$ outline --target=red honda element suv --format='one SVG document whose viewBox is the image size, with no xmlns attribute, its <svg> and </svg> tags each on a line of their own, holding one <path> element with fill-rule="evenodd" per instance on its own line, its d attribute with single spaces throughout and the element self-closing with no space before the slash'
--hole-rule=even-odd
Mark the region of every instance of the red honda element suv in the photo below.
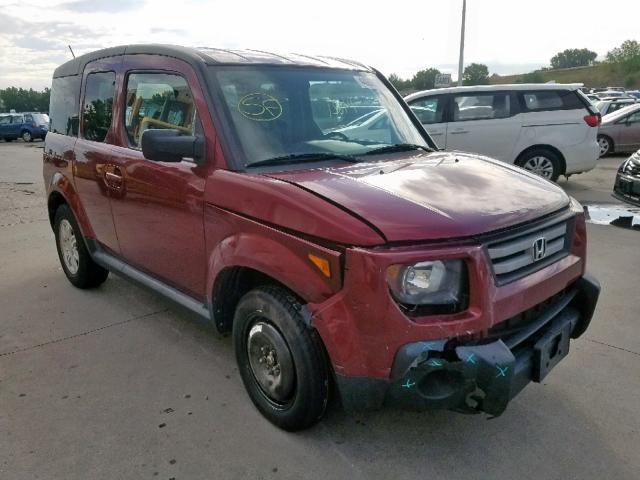
<svg viewBox="0 0 640 480">
<path fill-rule="evenodd" d="M 100 286 L 111 271 L 146 286 L 214 323 L 221 332 L 232 332 L 240 374 L 252 401 L 268 420 L 289 431 L 309 427 L 323 416 L 330 393 L 335 392 L 349 411 L 392 405 L 416 409 L 450 409 L 499 415 L 528 381 L 540 382 L 568 352 L 571 338 L 578 338 L 589 325 L 601 287 L 586 272 L 586 224 L 581 206 L 552 183 L 513 166 L 478 155 L 438 149 L 407 105 L 380 72 L 353 61 L 324 57 L 153 45 L 131 45 L 96 51 L 63 64 L 54 73 L 50 110 L 51 124 L 44 149 L 44 173 L 49 213 L 63 270 L 71 283 L 81 289 Z"/>
</svg>

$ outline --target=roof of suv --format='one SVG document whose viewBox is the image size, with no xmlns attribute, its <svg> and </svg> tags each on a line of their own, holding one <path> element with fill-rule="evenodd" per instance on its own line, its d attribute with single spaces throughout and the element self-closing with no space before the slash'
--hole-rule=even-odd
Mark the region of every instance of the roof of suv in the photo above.
<svg viewBox="0 0 640 480">
<path fill-rule="evenodd" d="M 544 84 L 502 84 L 488 85 L 466 86 L 451 87 L 426 90 L 417 92 L 405 97 L 406 101 L 418 97 L 431 94 L 456 93 L 474 91 L 494 91 L 517 90 L 568 90 L 576 90 L 584 86 L 580 83 L 568 84 L 546 83 Z"/>
<path fill-rule="evenodd" d="M 238 50 L 211 48 L 193 48 L 174 45 L 152 44 L 135 44 L 131 45 L 113 47 L 95 51 L 78 57 L 63 64 L 54 71 L 53 78 L 80 74 L 87 63 L 98 59 L 127 54 L 144 54 L 159 55 L 177 58 L 192 64 L 217 65 L 245 65 L 249 64 L 262 65 L 279 65 L 283 66 L 292 65 L 366 71 L 372 70 L 363 64 L 352 60 L 322 56 L 313 56 L 298 54 L 278 54 L 255 50 Z"/>
</svg>

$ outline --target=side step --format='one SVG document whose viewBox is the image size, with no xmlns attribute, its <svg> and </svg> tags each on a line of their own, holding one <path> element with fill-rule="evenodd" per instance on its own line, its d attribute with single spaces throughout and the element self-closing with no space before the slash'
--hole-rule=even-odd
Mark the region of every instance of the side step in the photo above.
<svg viewBox="0 0 640 480">
<path fill-rule="evenodd" d="M 93 259 L 96 263 L 114 273 L 122 276 L 165 297 L 199 316 L 207 321 L 211 321 L 212 317 L 207 306 L 196 299 L 159 280 L 148 274 L 128 264 L 105 250 L 93 239 L 86 238 L 85 240 L 90 251 Z"/>
</svg>

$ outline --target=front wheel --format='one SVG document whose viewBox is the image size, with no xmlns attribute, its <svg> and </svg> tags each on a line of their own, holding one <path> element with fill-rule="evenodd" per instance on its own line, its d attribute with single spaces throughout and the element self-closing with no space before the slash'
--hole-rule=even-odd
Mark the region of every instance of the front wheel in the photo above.
<svg viewBox="0 0 640 480">
<path fill-rule="evenodd" d="M 27 130 L 25 130 L 21 133 L 21 137 L 24 142 L 31 142 L 33 141 L 33 137 L 31 133 Z"/>
<path fill-rule="evenodd" d="M 300 313 L 300 303 L 285 289 L 275 286 L 262 286 L 247 293 L 240 301 L 236 310 L 233 325 L 233 340 L 237 362 L 242 379 L 251 399 L 260 412 L 276 426 L 289 431 L 295 431 L 310 427 L 321 419 L 327 406 L 329 394 L 329 370 L 321 341 L 316 331 L 306 325 Z"/>
<path fill-rule="evenodd" d="M 58 254 L 62 268 L 69 281 L 75 286 L 82 289 L 87 289 L 99 286 L 107 279 L 109 271 L 95 263 L 89 254 L 74 216 L 70 208 L 66 204 L 60 206 L 56 212 L 54 222 L 54 229 Z"/>
<path fill-rule="evenodd" d="M 541 149 L 536 149 L 526 153 L 515 163 L 519 166 L 531 172 L 544 178 L 555 182 L 561 173 L 561 161 L 555 153 L 549 150 Z"/>
<path fill-rule="evenodd" d="M 600 148 L 599 153 L 600 157 L 603 157 L 607 155 L 612 152 L 612 142 L 610 138 L 604 135 L 598 135 L 597 142 L 598 140 L 599 150 Z"/>
</svg>

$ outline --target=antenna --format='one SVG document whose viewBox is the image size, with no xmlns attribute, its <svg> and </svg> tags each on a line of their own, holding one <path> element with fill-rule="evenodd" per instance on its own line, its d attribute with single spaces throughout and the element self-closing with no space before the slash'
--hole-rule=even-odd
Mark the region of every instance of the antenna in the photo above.
<svg viewBox="0 0 640 480">
<path fill-rule="evenodd" d="M 68 45 L 68 47 L 74 59 L 76 58 L 76 57 L 70 45 Z"/>
</svg>

